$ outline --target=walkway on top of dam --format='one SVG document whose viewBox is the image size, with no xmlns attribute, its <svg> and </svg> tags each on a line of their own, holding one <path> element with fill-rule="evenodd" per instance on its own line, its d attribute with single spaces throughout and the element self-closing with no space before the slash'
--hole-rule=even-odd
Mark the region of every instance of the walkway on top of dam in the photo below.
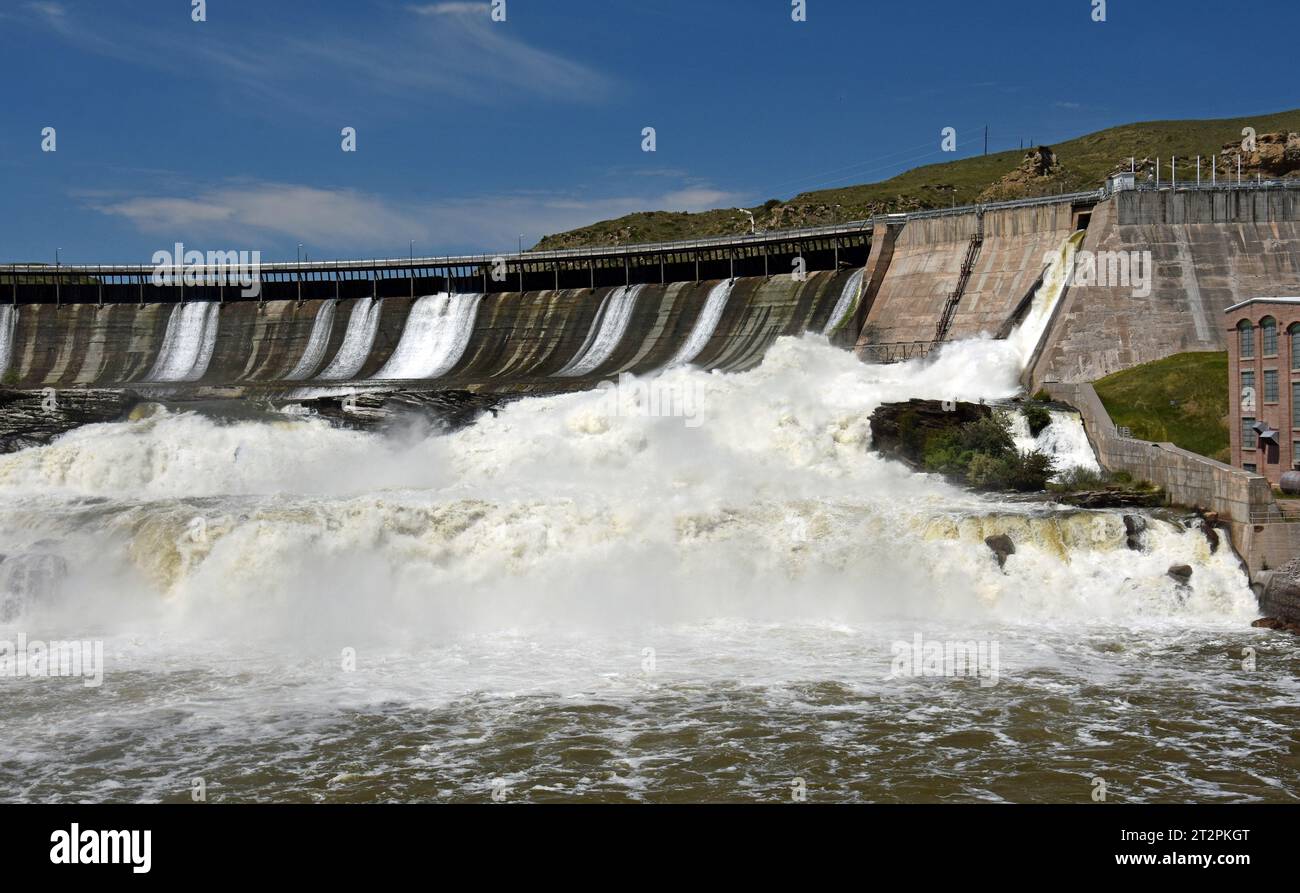
<svg viewBox="0 0 1300 893">
<path fill-rule="evenodd" d="M 874 231 L 929 219 L 1069 203 L 1084 210 L 1114 194 L 1105 187 L 1096 190 L 885 215 L 830 225 L 663 242 L 491 254 L 258 262 L 254 270 L 259 287 L 250 295 L 239 285 L 240 261 L 223 252 L 226 259 L 213 265 L 173 258 L 171 264 L 0 264 L 0 299 L 12 303 L 170 303 L 197 300 L 305 300 L 319 298 L 408 297 L 440 291 L 490 293 L 695 281 L 791 273 L 800 261 L 805 272 L 864 266 Z M 1270 181 L 1209 184 L 1135 184 L 1135 191 L 1176 191 L 1299 190 L 1300 181 Z M 175 275 L 160 285 L 154 279 L 159 270 Z M 171 255 L 177 245 L 162 249 Z"/>
<path fill-rule="evenodd" d="M 12 303 L 168 303 L 192 300 L 218 301 L 407 296 L 444 291 L 489 293 L 693 281 L 791 273 L 799 259 L 807 272 L 864 266 L 876 227 L 901 227 L 910 220 L 1063 202 L 1094 203 L 1105 196 L 1102 190 L 889 215 L 830 225 L 654 243 L 487 254 L 359 259 L 260 262 L 255 269 L 261 287 L 255 295 L 241 294 L 237 259 L 212 265 L 173 260 L 172 264 L 0 264 L 0 301 L 7 296 Z M 156 271 L 184 273 L 162 285 L 154 283 Z"/>
</svg>

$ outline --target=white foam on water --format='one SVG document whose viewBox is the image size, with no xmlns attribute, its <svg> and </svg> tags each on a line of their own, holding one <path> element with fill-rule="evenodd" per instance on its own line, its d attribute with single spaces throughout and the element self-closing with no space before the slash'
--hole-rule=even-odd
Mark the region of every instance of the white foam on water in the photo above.
<svg viewBox="0 0 1300 893">
<path fill-rule="evenodd" d="M 369 357 L 377 332 L 384 300 L 366 297 L 357 300 L 352 309 L 343 340 L 334 358 L 317 378 L 328 380 L 342 380 L 354 378 L 360 371 Z"/>
<path fill-rule="evenodd" d="M 8 371 L 12 361 L 13 343 L 13 334 L 17 323 L 18 311 L 16 307 L 11 304 L 0 304 L 0 376 Z"/>
<path fill-rule="evenodd" d="M 220 308 L 216 302 L 195 302 L 177 304 L 172 310 L 158 357 L 146 380 L 153 382 L 171 382 L 198 381 L 206 373 L 215 345 L 218 332 Z"/>
<path fill-rule="evenodd" d="M 1007 342 L 1015 351 L 1022 369 L 1031 362 L 1051 320 L 1054 311 L 1067 286 L 1075 255 L 1085 236 L 1085 231 L 1078 231 L 1067 238 L 1060 247 L 1044 276 L 1043 281 L 1032 300 L 1030 308 L 1026 316 L 1008 338 Z"/>
<path fill-rule="evenodd" d="M 822 334 L 828 336 L 832 334 L 852 308 L 860 291 L 865 272 L 865 268 L 854 272 L 845 283 L 840 296 L 825 325 Z"/>
<path fill-rule="evenodd" d="M 625 333 L 638 297 L 645 286 L 639 285 L 620 287 L 607 294 L 588 335 L 583 347 L 573 359 L 555 375 L 564 377 L 573 377 L 588 374 L 609 359 L 620 343 Z"/>
<path fill-rule="evenodd" d="M 713 335 L 721 318 L 735 284 L 735 280 L 728 279 L 718 283 L 711 289 L 699 316 L 696 320 L 688 337 L 676 354 L 667 365 L 671 367 L 691 363 L 703 350 Z"/>
<path fill-rule="evenodd" d="M 315 317 L 309 339 L 301 357 L 291 372 L 285 376 L 285 380 L 303 380 L 311 377 L 320 364 L 327 348 L 333 325 L 337 302 L 330 298 L 322 303 Z"/>
<path fill-rule="evenodd" d="M 491 777 L 524 740 L 544 749 L 516 788 L 521 798 L 542 783 L 572 795 L 592 763 L 567 756 L 574 739 L 606 751 L 600 769 L 660 792 L 709 742 L 742 727 L 755 732 L 728 737 L 766 798 L 788 777 L 789 753 L 766 729 L 793 729 L 844 768 L 828 798 L 852 798 L 854 783 L 887 800 L 894 778 L 906 793 L 945 783 L 951 799 L 988 796 L 983 780 L 1007 768 L 978 762 L 998 754 L 1017 764 L 1092 765 L 1097 740 L 1160 739 L 1178 754 L 1141 767 L 1166 798 L 1189 797 L 1161 765 L 1200 775 L 1208 793 L 1242 799 L 1241 785 L 1213 781 L 1243 746 L 1269 784 L 1291 729 L 1259 721 L 1259 703 L 1295 703 L 1297 682 L 1287 673 L 1241 674 L 1235 658 L 1244 642 L 1266 648 L 1265 632 L 1248 629 L 1257 605 L 1231 549 L 1212 551 L 1202 532 L 1150 515 L 1141 550 L 1128 549 L 1122 514 L 977 495 L 871 452 L 871 412 L 882 403 L 913 399 L 1002 400 L 1020 393 L 1023 345 L 984 337 L 951 343 L 922 361 L 869 366 L 813 334 L 778 338 L 755 369 L 733 375 L 678 365 L 648 380 L 668 391 L 700 394 L 698 426 L 668 415 L 612 414 L 606 393 L 590 391 L 516 400 L 455 433 L 350 431 L 315 418 L 234 422 L 166 411 L 133 421 L 80 427 L 48 445 L 0 456 L 0 543 L 55 574 L 67 564 L 59 593 L 21 622 L 47 639 L 104 638 L 113 710 L 65 685 L 4 686 L 8 767 L 0 770 L 0 796 L 23 800 L 36 784 L 65 798 L 162 799 L 197 765 L 221 765 L 234 780 L 274 762 L 302 785 L 249 781 L 246 798 L 415 797 L 392 783 L 403 772 L 437 778 L 427 797 L 483 796 L 461 780 Z M 1003 680 L 992 690 L 967 679 L 889 679 L 891 642 L 925 639 L 1000 642 Z M 71 764 L 47 748 L 50 736 L 68 734 L 105 755 Z M 343 772 L 374 773 L 376 794 L 319 785 Z M 1005 532 L 1017 548 L 1000 568 L 984 538 Z M 715 797 L 717 775 L 676 796 Z M 1034 798 L 1037 781 L 1000 790 L 1009 799 Z M 1167 576 L 1173 563 L 1194 568 L 1186 587 Z M 343 648 L 357 654 L 356 672 L 337 671 Z M 140 746 L 119 747 L 126 726 Z"/>
<path fill-rule="evenodd" d="M 1036 437 L 1031 434 L 1027 419 L 1019 409 L 1013 407 L 1007 409 L 1016 448 L 1022 452 L 1034 450 L 1053 457 L 1056 478 L 1075 468 L 1098 473 L 1101 469 L 1079 414 L 1060 410 L 1049 410 L 1051 421 Z"/>
<path fill-rule="evenodd" d="M 478 307 L 483 296 L 479 294 L 460 293 L 456 294 L 440 293 L 419 298 L 412 307 L 399 342 L 391 357 L 373 378 L 391 380 L 432 379 L 445 375 L 459 362 L 467 347 L 472 334 Z"/>
</svg>

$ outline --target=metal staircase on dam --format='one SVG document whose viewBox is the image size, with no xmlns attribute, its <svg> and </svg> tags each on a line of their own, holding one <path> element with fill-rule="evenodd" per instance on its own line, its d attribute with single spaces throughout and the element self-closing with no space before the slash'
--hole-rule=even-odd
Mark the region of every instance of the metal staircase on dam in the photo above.
<svg viewBox="0 0 1300 893">
<path fill-rule="evenodd" d="M 984 235 L 983 214 L 977 214 L 977 230 L 971 237 L 960 271 L 958 281 L 946 301 L 939 320 L 936 324 L 935 343 L 941 343 L 945 340 L 957 307 L 966 288 L 982 246 Z"/>
</svg>

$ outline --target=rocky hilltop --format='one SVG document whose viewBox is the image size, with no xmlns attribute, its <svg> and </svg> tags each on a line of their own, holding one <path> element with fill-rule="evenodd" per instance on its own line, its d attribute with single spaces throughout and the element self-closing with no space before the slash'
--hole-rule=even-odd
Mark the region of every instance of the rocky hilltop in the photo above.
<svg viewBox="0 0 1300 893">
<path fill-rule="evenodd" d="M 1235 173 L 1244 128 L 1252 127 L 1257 134 L 1255 150 L 1244 159 L 1243 176 L 1270 178 L 1296 176 L 1300 166 L 1300 109 L 1280 113 L 1232 119 L 1146 122 L 1119 126 L 1048 146 L 1041 144 L 915 168 L 880 182 L 806 192 L 787 199 L 770 198 L 749 208 L 757 229 L 768 230 L 846 222 L 881 214 L 923 210 L 961 204 L 1041 196 L 1100 187 L 1111 173 L 1129 169 L 1133 159 L 1138 159 L 1138 170 L 1154 179 L 1156 159 L 1160 158 L 1163 179 L 1169 176 L 1169 159 L 1177 157 L 1179 180 L 1195 178 L 1195 157 L 1218 157 L 1220 174 L 1229 169 Z M 694 213 L 671 209 L 635 213 L 542 238 L 537 249 L 575 248 L 749 233 L 750 217 L 736 209 L 717 209 Z"/>
</svg>

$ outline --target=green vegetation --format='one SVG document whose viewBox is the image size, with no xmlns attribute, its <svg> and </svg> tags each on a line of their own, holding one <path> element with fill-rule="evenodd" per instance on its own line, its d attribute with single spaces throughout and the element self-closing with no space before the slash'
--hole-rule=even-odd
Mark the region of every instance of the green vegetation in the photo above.
<svg viewBox="0 0 1300 893">
<path fill-rule="evenodd" d="M 1050 412 L 1044 403 L 1035 399 L 1026 402 L 1022 407 L 1022 413 L 1026 420 L 1031 435 L 1036 437 L 1052 423 Z"/>
<path fill-rule="evenodd" d="M 0 384 L 10 387 L 16 386 L 19 381 L 19 376 L 16 370 L 11 369 L 11 370 L 6 371 L 2 377 L 0 377 Z"/>
<path fill-rule="evenodd" d="M 1051 457 L 1037 451 L 1021 453 L 1016 449 L 1011 433 L 1009 421 L 1003 414 L 996 414 L 963 424 L 959 429 L 936 432 L 927 440 L 924 450 L 924 463 L 927 470 L 962 478 L 973 487 L 984 490 L 1012 490 L 1027 492 L 1043 490 L 1053 473 Z"/>
<path fill-rule="evenodd" d="M 1102 491 L 1134 493 L 1158 493 L 1161 489 L 1148 481 L 1134 481 L 1128 472 L 1121 471 L 1110 473 L 1103 470 L 1097 471 L 1076 467 L 1063 472 L 1047 485 L 1047 489 L 1054 493 L 1065 494 Z"/>
<path fill-rule="evenodd" d="M 1228 361 L 1226 352 L 1194 352 L 1175 355 L 1119 372 L 1095 382 L 1094 387 L 1116 426 L 1129 428 L 1133 437 L 1149 441 L 1168 442 L 1201 455 L 1223 461 L 1229 459 L 1228 398 Z"/>
<path fill-rule="evenodd" d="M 1159 121 L 1123 125 L 1052 145 L 1056 163 L 1027 177 L 1009 176 L 1022 169 L 1026 151 L 1013 150 L 915 168 L 881 182 L 803 193 L 786 201 L 773 199 L 750 209 L 760 230 L 835 223 L 866 218 L 876 214 L 927 209 L 1001 198 L 1028 197 L 1097 188 L 1115 170 L 1127 167 L 1130 159 L 1162 159 L 1161 179 L 1169 176 L 1168 158 L 1179 157 L 1179 179 L 1195 179 L 1195 156 L 1217 156 L 1224 145 L 1241 139 L 1242 127 L 1251 126 L 1263 133 L 1300 131 L 1300 109 L 1275 114 L 1219 120 Z M 634 213 L 542 239 L 536 247 L 542 249 L 612 245 L 748 233 L 750 217 L 735 210 L 712 210 L 698 213 L 651 211 Z"/>
</svg>

